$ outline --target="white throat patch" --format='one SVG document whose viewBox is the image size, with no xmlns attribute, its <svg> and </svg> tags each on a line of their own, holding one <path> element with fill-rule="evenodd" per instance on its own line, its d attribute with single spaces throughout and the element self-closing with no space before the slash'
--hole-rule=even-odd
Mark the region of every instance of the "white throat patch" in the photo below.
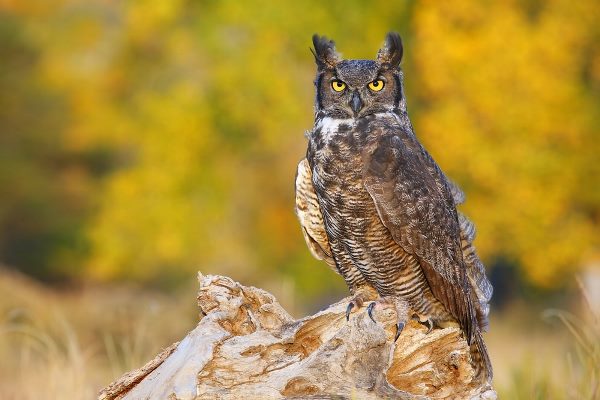
<svg viewBox="0 0 600 400">
<path fill-rule="evenodd" d="M 327 140 L 336 135 L 339 130 L 339 126 L 343 124 L 352 128 L 356 125 L 356 120 L 351 118 L 347 119 L 336 119 L 329 117 L 325 117 L 317 122 L 316 129 L 320 129 L 322 137 Z"/>
</svg>

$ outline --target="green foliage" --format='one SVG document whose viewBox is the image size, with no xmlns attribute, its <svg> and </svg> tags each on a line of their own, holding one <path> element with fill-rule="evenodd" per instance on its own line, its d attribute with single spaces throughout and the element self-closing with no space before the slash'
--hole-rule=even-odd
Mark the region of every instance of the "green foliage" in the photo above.
<svg viewBox="0 0 600 400">
<path fill-rule="evenodd" d="M 294 281 L 294 292 L 311 298 L 343 286 L 340 279 L 309 256 L 293 212 L 293 175 L 306 146 L 302 133 L 312 125 L 314 64 L 308 49 L 313 31 L 333 37 L 346 58 L 371 58 L 389 28 L 399 30 L 404 38 L 408 103 L 417 133 L 446 171 L 467 190 L 466 210 L 480 230 L 478 245 L 488 262 L 499 256 L 517 260 L 532 283 L 552 288 L 585 261 L 597 257 L 600 198 L 598 151 L 600 56 L 597 47 L 599 6 L 592 2 L 576 3 L 559 0 L 522 4 L 515 2 L 492 3 L 469 0 L 454 2 L 359 2 L 162 1 L 158 0 L 116 2 L 67 0 L 51 5 L 31 1 L 3 2 L 0 23 L 0 53 L 7 62 L 0 64 L 0 188 L 0 259 L 38 276 L 107 280 L 124 279 L 164 285 L 174 284 L 198 270 L 222 273 L 270 288 L 282 281 Z"/>
<path fill-rule="evenodd" d="M 74 257 L 80 263 L 83 250 L 83 221 L 91 192 L 84 169 L 91 165 L 92 152 L 77 152 L 70 148 L 64 134 L 71 122 L 68 102 L 63 94 L 48 87 L 40 77 L 38 68 L 42 55 L 29 36 L 26 29 L 16 16 L 0 12 L 0 88 L 0 184 L 0 256 L 2 262 L 13 264 L 30 273 L 48 279 L 56 278 L 65 275 L 64 267 L 70 267 Z"/>
</svg>

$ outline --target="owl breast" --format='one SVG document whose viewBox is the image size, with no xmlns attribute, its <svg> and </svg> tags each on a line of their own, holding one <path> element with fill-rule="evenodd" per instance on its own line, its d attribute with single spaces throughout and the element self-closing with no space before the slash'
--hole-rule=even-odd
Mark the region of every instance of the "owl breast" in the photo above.
<svg viewBox="0 0 600 400">
<path fill-rule="evenodd" d="M 312 171 L 313 186 L 318 199 L 323 217 L 323 221 L 337 269 L 352 289 L 356 286 L 365 281 L 375 288 L 381 296 L 399 296 L 407 300 L 415 312 L 428 315 L 433 319 L 446 320 L 451 318 L 444 308 L 432 294 L 417 259 L 412 255 L 406 252 L 396 243 L 388 229 L 383 225 L 372 199 L 363 184 L 363 166 L 362 151 L 369 142 L 369 125 L 374 117 L 365 117 L 356 122 L 352 120 L 337 120 L 326 118 L 317 125 L 311 135 L 307 158 Z"/>
</svg>

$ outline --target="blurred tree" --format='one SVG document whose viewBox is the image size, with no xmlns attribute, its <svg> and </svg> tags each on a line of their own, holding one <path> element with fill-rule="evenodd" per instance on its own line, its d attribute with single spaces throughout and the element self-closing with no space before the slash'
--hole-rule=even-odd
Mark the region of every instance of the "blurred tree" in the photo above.
<svg viewBox="0 0 600 400">
<path fill-rule="evenodd" d="M 594 3 L 580 4 L 562 0 L 492 3 L 473 0 L 460 0 L 449 5 L 431 1 L 402 2 L 395 6 L 383 1 L 290 2 L 234 1 L 100 1 L 65 0 L 53 3 L 4 1 L 0 50 L 5 62 L 0 67 L 1 135 L 0 259 L 39 276 L 66 276 L 104 280 L 125 279 L 171 286 L 198 270 L 223 273 L 273 290 L 277 295 L 290 290 L 306 299 L 344 288 L 342 280 L 309 256 L 293 213 L 293 175 L 305 148 L 304 130 L 311 127 L 314 67 L 308 48 L 313 31 L 335 37 L 339 48 L 348 58 L 372 58 L 388 29 L 400 29 L 405 41 L 407 94 L 417 133 L 445 170 L 465 188 L 469 198 L 465 208 L 480 230 L 478 244 L 486 260 L 510 259 L 521 265 L 533 283 L 549 287 L 560 286 L 563 275 L 573 272 L 585 257 L 597 257 L 600 198 L 598 147 L 600 68 L 597 20 L 600 7 Z"/>
<path fill-rule="evenodd" d="M 71 122 L 68 102 L 64 95 L 45 86 L 39 76 L 39 63 L 42 51 L 29 36 L 22 21 L 14 15 L 0 12 L 0 142 L 0 261 L 20 268 L 26 272 L 44 279 L 55 280 L 70 274 L 69 269 L 79 265 L 85 252 L 84 225 L 89 212 L 90 194 L 89 177 L 102 161 L 102 149 L 94 149 L 89 152 L 72 151 L 65 142 L 64 133 Z"/>
</svg>

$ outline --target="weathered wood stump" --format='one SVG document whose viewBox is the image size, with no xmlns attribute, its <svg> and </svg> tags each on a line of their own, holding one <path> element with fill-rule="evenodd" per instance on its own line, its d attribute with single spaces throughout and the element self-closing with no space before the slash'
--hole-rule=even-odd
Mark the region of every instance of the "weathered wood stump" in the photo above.
<svg viewBox="0 0 600 400">
<path fill-rule="evenodd" d="M 377 322 L 372 322 L 363 309 L 352 314 L 349 323 L 345 318 L 345 310 L 349 300 L 344 299 L 311 316 L 296 321 L 281 307 L 272 295 L 260 289 L 244 286 L 226 277 L 199 275 L 200 286 L 198 304 L 203 317 L 197 326 L 181 342 L 173 344 L 140 369 L 128 373 L 101 391 L 98 399 L 279 399 L 283 398 L 344 399 L 405 399 L 440 398 L 495 399 L 497 395 L 489 385 L 474 380 L 467 344 L 458 328 L 435 329 L 427 335 L 425 327 L 411 320 L 394 344 L 395 316 L 391 311 L 383 310 L 374 314 Z"/>
</svg>

